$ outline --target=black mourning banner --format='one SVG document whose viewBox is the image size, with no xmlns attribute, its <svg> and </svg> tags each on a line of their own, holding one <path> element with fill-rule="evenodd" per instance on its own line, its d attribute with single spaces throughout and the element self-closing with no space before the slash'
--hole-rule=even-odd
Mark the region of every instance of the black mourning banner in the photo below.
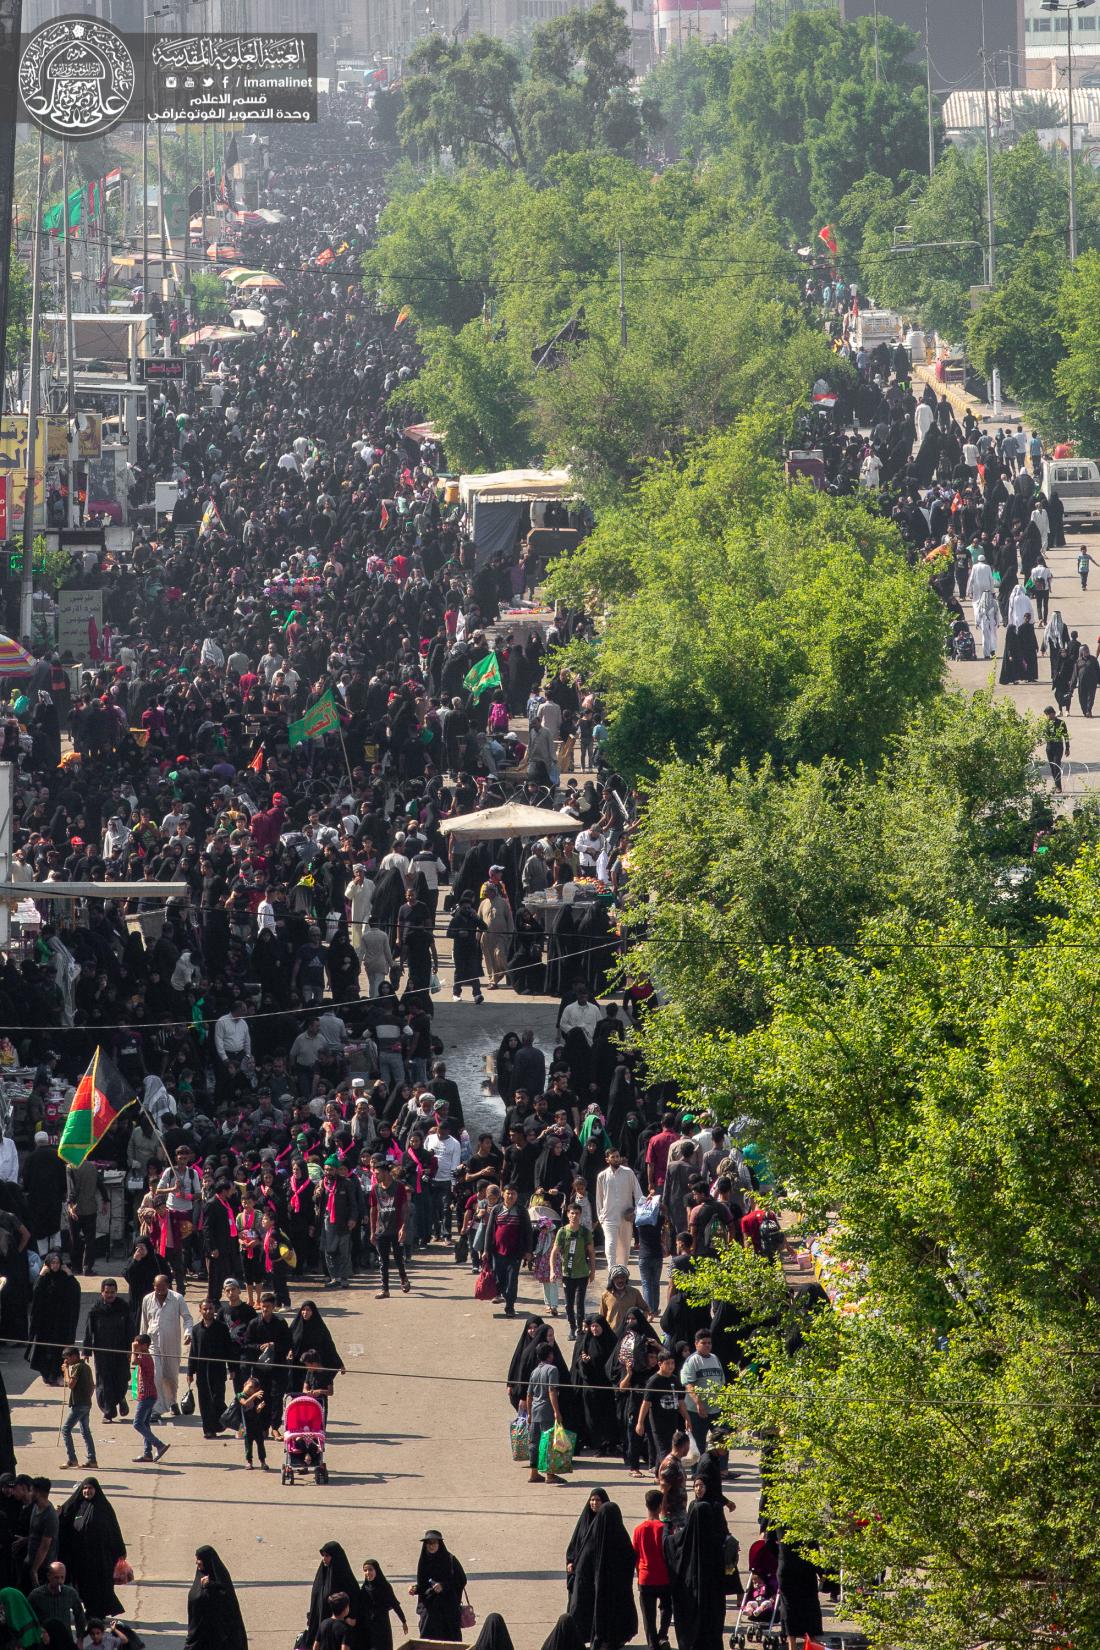
<svg viewBox="0 0 1100 1650">
<path fill-rule="evenodd" d="M 123 121 L 179 124 L 317 122 L 317 43 L 315 34 L 258 33 L 240 34 L 126 34 L 92 15 L 55 18 L 21 39 L 18 66 L 19 114 L 52 136 L 76 141 L 101 135 Z"/>
</svg>

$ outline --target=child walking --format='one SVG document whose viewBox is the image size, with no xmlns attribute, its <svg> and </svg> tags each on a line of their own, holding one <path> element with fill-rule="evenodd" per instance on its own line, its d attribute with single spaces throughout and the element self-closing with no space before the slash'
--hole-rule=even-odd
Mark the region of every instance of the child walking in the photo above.
<svg viewBox="0 0 1100 1650">
<path fill-rule="evenodd" d="M 270 1424 L 270 1419 L 265 1392 L 259 1381 L 254 1377 L 249 1377 L 241 1391 L 240 1402 L 244 1426 L 245 1459 L 249 1470 L 253 1468 L 253 1452 L 254 1446 L 263 1471 L 269 1470 L 266 1454 L 265 1438 Z"/>
</svg>

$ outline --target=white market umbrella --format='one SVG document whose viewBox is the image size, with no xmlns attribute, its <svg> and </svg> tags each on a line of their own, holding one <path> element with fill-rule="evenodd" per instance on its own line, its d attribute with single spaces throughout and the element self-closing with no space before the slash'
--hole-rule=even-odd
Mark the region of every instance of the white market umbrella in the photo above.
<svg viewBox="0 0 1100 1650">
<path fill-rule="evenodd" d="M 519 803 L 509 803 L 493 808 L 480 810 L 440 822 L 440 830 L 444 835 L 454 834 L 468 840 L 493 840 L 511 837 L 549 837 L 578 833 L 582 828 L 581 822 L 570 814 L 553 809 L 541 808 Z"/>
</svg>

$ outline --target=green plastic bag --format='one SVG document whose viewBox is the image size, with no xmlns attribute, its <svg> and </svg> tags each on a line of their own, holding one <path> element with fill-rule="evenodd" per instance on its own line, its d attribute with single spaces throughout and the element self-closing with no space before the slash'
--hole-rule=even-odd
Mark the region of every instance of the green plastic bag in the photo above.
<svg viewBox="0 0 1100 1650">
<path fill-rule="evenodd" d="M 543 1432 L 540 1439 L 538 1465 L 540 1471 L 558 1475 L 566 1474 L 573 1470 L 573 1459 L 577 1435 L 564 1428 L 558 1423 L 553 1428 Z"/>
</svg>

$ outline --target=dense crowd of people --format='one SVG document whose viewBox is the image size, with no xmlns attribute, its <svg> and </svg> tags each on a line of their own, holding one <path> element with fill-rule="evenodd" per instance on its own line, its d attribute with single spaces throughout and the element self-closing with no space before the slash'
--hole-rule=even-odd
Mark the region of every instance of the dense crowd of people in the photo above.
<svg viewBox="0 0 1100 1650">
<path fill-rule="evenodd" d="M 103 589 L 105 624 L 92 627 L 78 692 L 47 652 L 9 712 L 0 757 L 14 765 L 13 871 L 43 920 L 0 965 L 0 1018 L 30 1088 L 0 1145 L 0 1333 L 63 1398 L 62 1469 L 95 1470 L 99 1427 L 130 1424 L 139 1468 L 187 1451 L 188 1428 L 158 1432 L 167 1417 L 240 1442 L 246 1469 L 324 1472 L 326 1422 L 345 1368 L 317 1301 L 291 1305 L 290 1284 L 340 1292 L 357 1276 L 376 1276 L 380 1299 L 416 1288 L 417 1257 L 433 1246 L 473 1273 L 477 1294 L 515 1319 L 521 1286 L 540 1291 L 547 1314 L 526 1318 L 507 1374 L 515 1452 L 534 1483 L 559 1483 L 573 1453 L 619 1459 L 645 1499 L 634 1533 L 603 1489 L 589 1494 L 562 1562 L 567 1608 L 544 1650 L 620 1650 L 642 1626 L 650 1650 L 718 1650 L 731 1592 L 749 1621 L 781 1615 L 790 1642 L 821 1627 L 817 1573 L 764 1521 L 745 1574 L 726 1522 L 727 1449 L 715 1393 L 746 1356 L 737 1319 L 723 1303 L 698 1305 L 683 1287 L 697 1261 L 736 1241 L 778 1258 L 784 1236 L 757 1194 L 766 1166 L 647 1077 L 627 1038 L 652 996 L 642 982 L 608 997 L 637 799 L 607 764 L 600 699 L 545 654 L 587 629 L 583 615 L 560 610 L 542 627 L 500 617 L 537 579 L 537 561 L 521 548 L 482 564 L 442 478 L 438 441 L 402 431 L 389 398 L 416 366 L 415 348 L 363 288 L 360 265 L 384 200 L 378 174 L 323 125 L 302 141 L 277 132 L 263 151 L 261 196 L 284 220 L 241 225 L 240 258 L 283 283 L 260 296 L 266 330 L 210 350 L 202 379 L 154 395 L 135 496 L 166 480 L 179 487 L 170 521 L 139 526 L 129 557 L 104 557 L 82 575 Z M 141 1646 L 140 1628 L 118 1620 L 129 1563 L 117 1516 L 94 1476 L 55 1511 L 50 1480 L 18 1474 L 6 1401 L 0 1403 L 0 1644 Z M 504 1036 L 495 1057 L 502 1126 L 473 1130 L 433 1028 L 433 1004 L 448 968 L 453 998 L 509 986 L 560 1001 L 556 1038 L 545 1051 L 530 1031 Z M 325 1544 L 309 1603 L 302 1650 L 389 1650 L 405 1610 L 376 1558 L 355 1574 L 340 1544 Z M 86 1164 L 66 1168 L 56 1146 L 65 1102 L 96 1048 L 137 1098 Z M 409 1587 L 423 1636 L 455 1642 L 472 1623 L 463 1564 L 429 1528 Z M 247 1650 L 231 1573 L 215 1548 L 199 1547 L 187 1608 L 187 1650 Z M 441 827 L 475 808 L 514 799 L 565 810 L 571 828 L 466 845 Z M 129 1256 L 81 1321 L 80 1276 L 97 1272 L 110 1169 L 123 1171 Z M 907 481 L 961 482 L 965 511 L 978 499 L 937 409 Z M 901 386 L 866 383 L 873 447 L 885 457 L 922 413 Z M 843 485 L 857 456 L 839 421 L 825 439 L 830 474 Z M 915 498 L 895 506 L 915 549 L 939 532 Z M 56 882 L 137 885 L 111 898 L 49 899 Z M 337 720 L 325 737 L 299 736 L 310 709 L 330 698 Z M 507 1626 L 494 1614 L 483 1624 L 477 1650 L 512 1650 Z M 501 684 L 480 695 L 465 683 L 495 651 Z M 586 897 L 558 899 L 552 925 L 538 909 L 576 881 Z M 287 1419 L 301 1399 L 316 1401 L 316 1426 Z M 176 897 L 141 892 L 145 882 L 181 885 Z"/>
</svg>

